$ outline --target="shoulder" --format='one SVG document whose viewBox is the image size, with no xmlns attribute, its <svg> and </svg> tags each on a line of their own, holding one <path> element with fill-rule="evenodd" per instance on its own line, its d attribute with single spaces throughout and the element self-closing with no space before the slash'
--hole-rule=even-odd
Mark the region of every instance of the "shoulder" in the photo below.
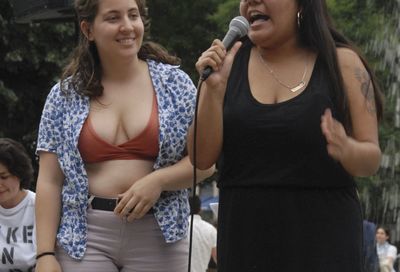
<svg viewBox="0 0 400 272">
<path fill-rule="evenodd" d="M 179 66 L 161 63 L 153 60 L 147 60 L 151 77 L 155 88 L 160 90 L 159 94 L 175 97 L 180 101 L 192 100 L 195 98 L 196 88 L 188 74 L 181 70 Z"/>
<path fill-rule="evenodd" d="M 161 75 L 169 74 L 172 72 L 176 72 L 176 70 L 179 70 L 179 65 L 173 65 L 160 62 L 151 59 L 147 59 L 149 60 L 146 60 L 149 67 L 149 70 L 153 72 L 156 72 Z"/>
<path fill-rule="evenodd" d="M 393 245 L 389 244 L 389 248 L 393 251 L 397 251 L 397 247 Z"/>
<path fill-rule="evenodd" d="M 336 50 L 337 54 L 339 59 L 342 59 L 353 58 L 353 59 L 358 57 L 358 55 L 355 51 L 350 48 L 346 47 L 337 47 Z"/>
<path fill-rule="evenodd" d="M 338 48 L 337 51 L 338 63 L 345 87 L 348 95 L 353 96 L 353 95 L 357 96 L 361 94 L 366 97 L 366 95 L 372 96 L 373 85 L 371 83 L 371 76 L 360 57 L 357 53 L 352 50 L 348 48 Z M 360 94 L 359 90 L 363 91 Z"/>
<path fill-rule="evenodd" d="M 64 97 L 65 95 L 62 91 L 61 86 L 61 82 L 56 82 L 58 83 L 54 84 L 49 93 L 47 97 L 48 102 L 52 102 L 52 99 L 59 99 Z"/>
<path fill-rule="evenodd" d="M 360 57 L 356 52 L 349 48 L 341 47 L 337 49 L 337 53 L 338 63 L 342 73 L 348 73 L 355 74 L 363 72 L 366 72 L 366 69 Z"/>
<path fill-rule="evenodd" d="M 36 196 L 36 193 L 30 190 L 27 190 L 27 195 L 29 198 L 34 200 Z"/>
<path fill-rule="evenodd" d="M 159 62 L 152 60 L 147 60 L 150 72 L 153 74 L 158 74 L 164 79 L 169 81 L 174 80 L 190 80 L 189 76 L 181 69 L 179 65 L 175 65 L 167 64 Z"/>
<path fill-rule="evenodd" d="M 34 207 L 35 203 L 36 194 L 33 192 L 29 190 L 25 190 L 27 194 L 26 195 L 23 201 L 25 203 L 24 206 L 27 207 Z"/>
<path fill-rule="evenodd" d="M 47 96 L 43 110 L 42 114 L 42 118 L 44 117 L 46 118 L 55 119 L 59 114 L 61 112 L 66 108 L 65 104 L 66 100 L 66 96 L 64 92 L 61 90 L 61 86 L 59 81 L 58 83 L 53 86 Z"/>
<path fill-rule="evenodd" d="M 29 190 L 27 190 L 27 196 L 29 205 L 33 205 L 34 207 L 35 203 L 36 196 L 35 192 L 33 192 Z"/>
<path fill-rule="evenodd" d="M 203 219 L 201 219 L 202 225 L 203 223 L 203 228 L 207 229 L 209 232 L 213 232 L 215 231 L 216 233 L 216 228 L 209 222 Z"/>
<path fill-rule="evenodd" d="M 49 93 L 47 98 L 48 102 L 55 102 L 53 103 L 59 102 L 63 100 L 74 98 L 76 99 L 80 96 L 75 90 L 72 83 L 70 78 L 68 78 L 61 81 L 60 81 L 55 84 L 54 84 Z M 56 99 L 56 101 L 53 100 Z"/>
</svg>

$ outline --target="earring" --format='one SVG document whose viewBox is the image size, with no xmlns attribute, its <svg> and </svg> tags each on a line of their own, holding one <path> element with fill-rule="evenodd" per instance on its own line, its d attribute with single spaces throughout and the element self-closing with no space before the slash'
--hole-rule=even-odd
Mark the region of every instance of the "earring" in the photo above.
<svg viewBox="0 0 400 272">
<path fill-rule="evenodd" d="M 302 14 L 300 11 L 297 13 L 297 23 L 299 29 L 301 26 Z"/>
</svg>

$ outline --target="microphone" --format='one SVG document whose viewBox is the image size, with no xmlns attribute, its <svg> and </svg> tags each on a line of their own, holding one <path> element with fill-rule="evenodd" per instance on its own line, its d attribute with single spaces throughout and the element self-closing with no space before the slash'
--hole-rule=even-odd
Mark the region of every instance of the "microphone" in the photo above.
<svg viewBox="0 0 400 272">
<path fill-rule="evenodd" d="M 248 23 L 247 19 L 242 16 L 238 16 L 234 18 L 233 18 L 230 23 L 229 25 L 229 29 L 222 41 L 223 44 L 227 51 L 231 49 L 235 42 L 241 38 L 246 35 L 250 27 L 249 23 Z M 203 81 L 207 79 L 211 74 L 214 70 L 209 66 L 207 66 L 202 73 L 201 77 Z"/>
</svg>

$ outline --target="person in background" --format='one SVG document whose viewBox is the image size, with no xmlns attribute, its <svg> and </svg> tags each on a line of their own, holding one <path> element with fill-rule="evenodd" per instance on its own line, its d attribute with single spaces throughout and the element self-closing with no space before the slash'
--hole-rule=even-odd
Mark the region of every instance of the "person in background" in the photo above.
<svg viewBox="0 0 400 272">
<path fill-rule="evenodd" d="M 217 263 L 217 252 L 216 247 L 217 235 L 217 231 L 213 225 L 206 221 L 202 219 L 200 215 L 201 209 L 201 199 L 197 196 L 191 196 L 189 199 L 191 214 L 193 214 L 193 237 L 191 267 L 192 267 L 191 272 L 206 272 L 211 258 Z"/>
<path fill-rule="evenodd" d="M 103 272 L 126 271 L 171 271 L 178 272 L 187 271 L 188 249 L 187 235 L 189 208 L 187 188 L 192 184 L 193 168 L 186 154 L 186 131 L 192 120 L 195 103 L 196 89 L 188 75 L 178 68 L 178 58 L 168 54 L 162 47 L 154 43 L 143 41 L 148 22 L 144 0 L 76 0 L 74 4 L 81 32 L 78 46 L 59 83 L 54 86 L 47 98 L 40 122 L 37 147 L 40 165 L 37 186 L 36 214 L 37 218 L 37 272 L 54 271 L 88 271 Z M 198 172 L 199 180 L 212 174 L 213 169 Z"/>
<path fill-rule="evenodd" d="M 32 167 L 31 160 L 22 144 L 14 140 L 7 138 L 0 138 L 0 246 L 2 257 L 0 267 L 0 271 L 34 271 L 35 264 L 36 250 L 35 216 L 34 212 L 35 198 L 35 193 L 29 190 L 32 181 L 34 172 Z"/>
<path fill-rule="evenodd" d="M 389 243 L 390 235 L 390 230 L 381 226 L 377 228 L 376 233 L 377 248 L 377 252 L 379 259 L 380 268 L 380 272 L 395 272 L 394 268 L 393 267 L 394 262 L 397 256 L 397 248 Z"/>
<path fill-rule="evenodd" d="M 240 0 L 240 14 L 251 23 L 248 35 L 234 45 L 228 53 L 219 39 L 197 59 L 196 67 L 200 75 L 208 65 L 215 71 L 203 82 L 200 95 L 197 134 L 197 168 L 206 169 L 218 161 L 219 181 L 218 250 L 218 272 L 308 271 L 321 272 L 359 272 L 363 271 L 362 238 L 362 214 L 354 176 L 371 176 L 378 170 L 381 158 L 378 136 L 378 121 L 382 114 L 382 98 L 373 73 L 365 60 L 344 36 L 336 31 L 329 15 L 325 0 Z M 194 134 L 192 125 L 189 132 L 188 150 L 193 162 L 193 146 Z"/>
</svg>

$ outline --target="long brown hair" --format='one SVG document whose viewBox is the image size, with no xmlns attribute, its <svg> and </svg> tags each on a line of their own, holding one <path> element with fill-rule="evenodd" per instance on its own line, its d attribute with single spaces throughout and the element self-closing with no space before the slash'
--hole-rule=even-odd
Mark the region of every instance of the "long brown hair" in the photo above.
<svg viewBox="0 0 400 272">
<path fill-rule="evenodd" d="M 381 120 L 383 111 L 383 97 L 375 75 L 365 59 L 357 48 L 345 37 L 336 30 L 329 15 L 325 0 L 298 0 L 299 6 L 301 10 L 300 38 L 302 43 L 306 46 L 318 52 L 327 70 L 330 81 L 333 98 L 338 109 L 339 118 L 344 124 L 347 131 L 351 131 L 352 128 L 347 98 L 344 91 L 344 83 L 339 68 L 336 50 L 339 47 L 345 47 L 350 49 L 357 53 L 369 74 L 373 89 L 375 102 L 376 113 L 379 121 Z M 369 92 L 372 88 L 369 88 Z"/>
<path fill-rule="evenodd" d="M 80 31 L 78 44 L 71 56 L 69 62 L 65 68 L 61 77 L 61 89 L 66 93 L 65 85 L 66 79 L 79 94 L 93 98 L 101 96 L 103 92 L 103 87 L 101 83 L 102 69 L 99 57 L 95 43 L 87 39 L 85 35 Z M 145 0 L 135 0 L 138 6 L 141 17 L 145 27 L 145 34 L 144 41 L 138 53 L 138 57 L 143 60 L 152 59 L 163 63 L 174 64 L 180 64 L 180 59 L 171 55 L 160 45 L 148 40 L 150 21 L 148 17 L 147 9 Z M 79 26 L 82 20 L 92 24 L 98 12 L 99 0 L 75 0 L 74 6 Z"/>
</svg>

